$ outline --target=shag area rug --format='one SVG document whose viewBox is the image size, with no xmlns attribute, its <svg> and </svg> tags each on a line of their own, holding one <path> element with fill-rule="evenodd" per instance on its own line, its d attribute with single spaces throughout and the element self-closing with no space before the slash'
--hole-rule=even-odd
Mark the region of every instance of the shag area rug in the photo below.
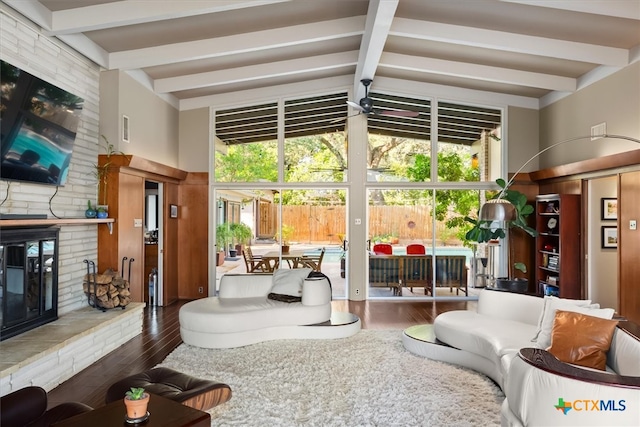
<svg viewBox="0 0 640 427">
<path fill-rule="evenodd" d="M 195 376 L 229 384 L 232 390 L 232 400 L 210 410 L 213 426 L 440 426 L 483 426 L 500 425 L 500 408 L 504 395 L 496 384 L 486 377 L 471 370 L 417 356 L 404 349 L 401 340 L 402 330 L 363 330 L 352 337 L 334 340 L 292 340 L 272 341 L 234 349 L 213 350 L 194 347 L 182 344 L 159 365 L 172 368 Z"/>
</svg>

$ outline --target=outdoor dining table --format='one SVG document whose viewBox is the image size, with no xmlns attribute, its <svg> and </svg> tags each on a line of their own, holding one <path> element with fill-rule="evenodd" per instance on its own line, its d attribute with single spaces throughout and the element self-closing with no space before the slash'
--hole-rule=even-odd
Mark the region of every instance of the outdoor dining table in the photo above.
<svg viewBox="0 0 640 427">
<path fill-rule="evenodd" d="M 299 260 L 304 256 L 304 250 L 291 250 L 286 253 L 281 253 L 280 251 L 274 250 L 275 251 L 270 251 L 262 255 L 262 258 L 265 262 L 269 269 L 269 272 L 273 272 L 279 267 L 280 259 L 286 260 L 291 268 L 297 268 L 299 264 Z"/>
</svg>

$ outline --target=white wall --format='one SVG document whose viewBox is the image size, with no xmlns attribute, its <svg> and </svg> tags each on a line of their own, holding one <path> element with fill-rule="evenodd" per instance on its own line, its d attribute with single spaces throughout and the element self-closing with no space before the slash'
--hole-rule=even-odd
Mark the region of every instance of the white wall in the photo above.
<svg viewBox="0 0 640 427">
<path fill-rule="evenodd" d="M 618 257 L 616 249 L 601 249 L 601 226 L 615 226 L 617 221 L 607 220 L 601 220 L 601 198 L 617 198 L 617 175 L 588 180 L 588 212 L 587 217 L 588 231 L 587 252 L 588 256 L 587 269 L 588 280 L 587 285 L 587 298 L 592 299 L 594 303 L 598 303 L 603 307 L 618 309 Z"/>
<path fill-rule="evenodd" d="M 84 106 L 76 137 L 67 184 L 57 189 L 53 186 L 12 182 L 9 186 L 6 181 L 0 181 L 0 194 L 6 195 L 6 200 L 0 207 L 1 213 L 32 214 L 46 214 L 50 217 L 73 218 L 83 217 L 89 199 L 95 204 L 97 193 L 97 184 L 91 175 L 98 151 L 99 84 L 99 71 L 96 65 L 74 53 L 55 40 L 41 35 L 33 25 L 26 23 L 4 7 L 0 11 L 0 57 L 5 61 L 84 99 Z M 106 225 L 91 225 L 87 226 L 61 226 L 59 249 L 59 315 L 87 305 L 82 286 L 86 265 L 82 262 L 84 258 L 97 261 L 97 227 Z"/>
<path fill-rule="evenodd" d="M 178 167 L 178 148 L 179 144 L 178 127 L 178 110 L 138 82 L 125 72 L 114 70 L 101 72 L 100 80 L 100 133 L 106 136 L 116 149 L 130 155 L 139 156 L 146 159 L 172 167 Z M 127 116 L 129 120 L 129 143 L 124 142 L 122 138 L 123 116 Z"/>
<path fill-rule="evenodd" d="M 508 172 L 516 172 L 525 162 L 539 151 L 539 114 L 538 110 L 529 109 L 517 107 L 509 107 L 507 111 L 507 125 L 506 127 L 508 135 Z M 538 159 L 534 159 L 531 163 L 524 167 L 523 172 L 529 172 L 534 171 L 539 169 Z"/>
<path fill-rule="evenodd" d="M 640 139 L 640 61 L 565 98 L 545 108 L 540 111 L 540 149 L 565 139 L 579 136 L 590 135 L 591 127 L 603 122 L 607 123 L 607 133 L 625 135 Z M 586 139 L 558 146 L 541 156 L 540 165 L 544 168 L 609 155 L 640 148 L 638 144 L 630 141 L 607 139 L 609 140 L 593 141 Z"/>
<path fill-rule="evenodd" d="M 199 108 L 199 109 L 183 111 L 179 113 L 179 164 L 178 168 L 184 170 L 191 172 L 209 172 L 209 154 L 210 112 L 210 108 Z"/>
</svg>

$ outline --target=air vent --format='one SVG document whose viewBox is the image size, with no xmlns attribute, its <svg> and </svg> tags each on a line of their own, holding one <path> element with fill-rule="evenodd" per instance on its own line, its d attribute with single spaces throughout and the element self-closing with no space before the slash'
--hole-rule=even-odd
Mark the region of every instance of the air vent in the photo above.
<svg viewBox="0 0 640 427">
<path fill-rule="evenodd" d="M 591 140 L 601 139 L 602 138 L 601 134 L 602 135 L 606 134 L 606 122 L 603 122 L 603 123 L 595 125 L 591 127 Z"/>
</svg>

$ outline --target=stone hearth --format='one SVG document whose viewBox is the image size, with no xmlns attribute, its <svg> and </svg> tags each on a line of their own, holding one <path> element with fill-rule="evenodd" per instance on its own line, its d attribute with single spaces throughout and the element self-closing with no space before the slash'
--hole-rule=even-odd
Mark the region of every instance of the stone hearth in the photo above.
<svg viewBox="0 0 640 427">
<path fill-rule="evenodd" d="M 144 303 L 131 303 L 124 309 L 114 309 L 103 312 L 87 307 L 65 314 L 55 321 L 1 342 L 0 347 L 0 395 L 5 395 L 11 392 L 30 385 L 40 386 L 49 391 L 128 341 L 142 332 Z"/>
</svg>

